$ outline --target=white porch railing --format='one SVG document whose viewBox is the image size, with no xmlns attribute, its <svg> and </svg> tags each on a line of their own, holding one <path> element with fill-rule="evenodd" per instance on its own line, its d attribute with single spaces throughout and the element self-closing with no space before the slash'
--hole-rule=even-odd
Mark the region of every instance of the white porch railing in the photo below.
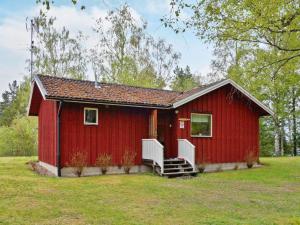
<svg viewBox="0 0 300 225">
<path fill-rule="evenodd" d="M 182 158 L 189 162 L 193 168 L 193 171 L 196 171 L 195 160 L 195 146 L 190 142 L 186 139 L 178 139 L 178 158 Z"/>
<path fill-rule="evenodd" d="M 154 162 L 152 163 L 156 163 L 160 166 L 161 170 L 161 173 L 164 173 L 164 148 L 162 144 L 160 143 L 155 139 L 142 139 L 142 158 L 145 159 L 151 160 Z"/>
</svg>

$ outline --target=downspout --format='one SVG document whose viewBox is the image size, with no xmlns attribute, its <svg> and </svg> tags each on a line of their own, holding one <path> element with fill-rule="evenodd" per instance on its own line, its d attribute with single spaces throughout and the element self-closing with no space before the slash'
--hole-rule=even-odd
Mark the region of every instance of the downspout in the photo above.
<svg viewBox="0 0 300 225">
<path fill-rule="evenodd" d="M 61 177 L 61 159 L 60 142 L 60 118 L 63 102 L 64 101 L 59 101 L 59 106 L 57 116 L 57 176 L 60 177 Z"/>
</svg>

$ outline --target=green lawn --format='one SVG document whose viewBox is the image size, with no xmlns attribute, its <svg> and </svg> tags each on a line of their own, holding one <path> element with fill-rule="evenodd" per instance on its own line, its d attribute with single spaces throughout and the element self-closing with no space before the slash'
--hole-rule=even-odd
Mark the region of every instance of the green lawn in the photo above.
<svg viewBox="0 0 300 225">
<path fill-rule="evenodd" d="M 94 177 L 76 178 L 53 178 L 40 176 L 27 169 L 26 162 L 33 158 L 0 158 L 0 224 L 173 224 L 287 224 L 300 224 L 300 158 L 265 158 L 261 160 L 266 166 L 256 169 L 233 171 L 205 174 L 192 179 L 171 179 L 163 178 L 150 174 L 128 175 L 110 175 Z"/>
</svg>

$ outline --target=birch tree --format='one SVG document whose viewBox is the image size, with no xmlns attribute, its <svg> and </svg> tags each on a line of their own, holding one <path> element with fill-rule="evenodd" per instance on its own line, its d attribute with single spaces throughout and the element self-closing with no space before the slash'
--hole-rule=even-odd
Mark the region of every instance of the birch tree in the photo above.
<svg viewBox="0 0 300 225">
<path fill-rule="evenodd" d="M 124 5 L 115 10 L 109 11 L 105 18 L 99 18 L 94 29 L 98 36 L 98 42 L 94 49 L 91 50 L 91 55 L 92 67 L 96 78 L 105 81 L 148 87 L 156 87 L 161 88 L 165 87 L 167 82 L 171 80 L 172 72 L 179 60 L 180 54 L 174 51 L 172 45 L 161 39 L 156 39 L 147 33 L 147 23 L 140 18 L 134 17 L 131 10 L 128 5 Z"/>
<path fill-rule="evenodd" d="M 35 74 L 39 73 L 54 76 L 65 77 L 69 77 L 77 79 L 86 79 L 87 64 L 88 62 L 85 49 L 81 43 L 84 39 L 84 36 L 80 31 L 76 37 L 72 37 L 68 29 L 64 27 L 60 30 L 55 27 L 55 18 L 47 18 L 47 16 L 40 15 L 40 16 L 35 18 L 35 22 L 38 31 L 36 35 L 36 39 L 34 43 L 33 54 L 33 73 Z"/>
</svg>

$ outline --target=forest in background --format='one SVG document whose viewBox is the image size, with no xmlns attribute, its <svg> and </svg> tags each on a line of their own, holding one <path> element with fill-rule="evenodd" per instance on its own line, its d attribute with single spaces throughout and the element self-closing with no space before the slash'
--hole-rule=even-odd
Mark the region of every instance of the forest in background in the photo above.
<svg viewBox="0 0 300 225">
<path fill-rule="evenodd" d="M 193 30 L 200 40 L 214 44 L 214 58 L 211 64 L 212 72 L 205 77 L 192 73 L 188 65 L 183 68 L 179 67 L 180 54 L 165 40 L 151 36 L 147 31 L 147 21 L 141 21 L 137 22 L 130 12 L 130 7 L 126 4 L 117 9 L 108 12 L 106 17 L 97 19 L 96 25 L 93 30 L 97 35 L 97 44 L 90 49 L 86 49 L 82 44 L 87 37 L 81 32 L 73 36 L 66 27 L 58 30 L 55 25 L 56 19 L 47 16 L 47 9 L 34 19 L 37 31 L 34 45 L 32 66 L 34 74 L 38 73 L 77 79 L 87 79 L 86 75 L 89 68 L 93 71 L 94 77 L 99 81 L 158 88 L 169 88 L 173 90 L 186 91 L 203 84 L 225 78 L 231 78 L 245 88 L 275 112 L 274 116 L 260 119 L 260 141 L 261 155 L 265 156 L 280 155 L 294 155 L 296 149 L 300 148 L 300 79 L 299 70 L 300 48 L 300 4 L 289 4 L 284 1 L 279 1 L 271 5 L 269 1 L 240 1 L 239 5 L 229 1 L 210 1 L 191 3 L 181 0 L 174 0 L 170 2 L 172 9 L 170 13 L 160 20 L 163 25 L 177 33 L 184 32 L 188 29 Z M 2 95 L 3 100 L 0 104 L 0 156 L 36 155 L 37 147 L 37 119 L 26 116 L 26 108 L 29 100 L 30 88 L 30 77 L 28 74 L 21 82 L 13 81 Z M 27 60 L 28 69 L 25 73 L 30 74 L 30 61 Z M 103 24 L 110 24 L 109 29 Z M 48 6 L 46 1 L 40 1 Z"/>
</svg>

